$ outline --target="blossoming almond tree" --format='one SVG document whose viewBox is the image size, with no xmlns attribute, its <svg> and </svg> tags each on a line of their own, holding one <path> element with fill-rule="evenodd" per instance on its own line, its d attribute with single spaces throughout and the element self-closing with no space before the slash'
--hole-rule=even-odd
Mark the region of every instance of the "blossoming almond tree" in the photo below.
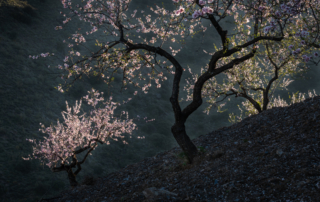
<svg viewBox="0 0 320 202">
<path fill-rule="evenodd" d="M 62 112 L 63 118 L 65 122 L 62 124 L 57 121 L 57 125 L 45 128 L 45 126 L 40 123 L 42 132 L 49 135 L 49 137 L 44 137 L 45 141 L 39 141 L 39 144 L 36 144 L 36 140 L 32 139 L 26 139 L 29 141 L 34 143 L 33 152 L 33 156 L 35 159 L 39 158 L 42 162 L 49 161 L 46 165 L 51 168 L 53 172 L 67 171 L 68 177 L 71 186 L 73 187 L 77 186 L 76 175 L 80 172 L 82 163 L 84 163 L 91 151 L 95 149 L 98 145 L 97 143 L 105 143 L 110 144 L 108 139 L 110 138 L 116 141 L 120 138 L 125 138 L 121 134 L 126 133 L 131 134 L 137 125 L 132 122 L 133 119 L 128 120 L 128 112 L 122 111 L 123 114 L 127 114 L 127 120 L 123 120 L 122 122 L 116 118 L 111 122 L 113 118 L 113 112 L 116 108 L 116 105 L 121 105 L 118 103 L 112 102 L 112 96 L 110 96 L 109 101 L 104 103 L 105 107 L 104 109 L 96 109 L 97 102 L 105 100 L 102 96 L 99 98 L 100 93 L 92 89 L 90 93 L 92 98 L 89 98 L 89 95 L 83 97 L 89 105 L 93 106 L 95 110 L 91 110 L 89 118 L 85 116 L 85 112 L 81 117 L 77 115 L 80 111 L 82 100 L 73 107 L 73 113 L 66 100 L 67 110 Z M 76 155 L 87 151 L 82 161 L 79 162 Z M 22 158 L 25 160 L 29 160 L 32 158 L 29 154 L 29 158 Z M 77 167 L 77 171 L 73 172 L 72 168 L 74 168 Z M 71 164 L 65 164 L 70 162 L 68 160 L 72 159 Z M 128 144 L 124 139 L 123 143 Z M 129 98 L 127 102 L 131 99 Z"/>
<path fill-rule="evenodd" d="M 156 75 L 157 67 L 162 67 L 156 60 L 157 54 L 164 57 L 173 65 L 165 67 L 168 71 L 174 66 L 174 80 L 170 100 L 174 112 L 175 122 L 171 129 L 174 137 L 179 145 L 185 153 L 191 164 L 199 152 L 188 136 L 185 129 L 186 120 L 202 103 L 202 89 L 205 82 L 221 73 L 228 71 L 249 60 L 263 51 L 258 43 L 267 41 L 275 43 L 284 44 L 288 41 L 301 41 L 301 38 L 293 38 L 294 33 L 299 31 L 298 28 L 305 18 L 316 26 L 317 16 L 319 9 L 319 2 L 315 0 L 302 0 L 284 1 L 294 12 L 289 13 L 274 23 L 274 27 L 271 21 L 277 17 L 283 3 L 276 0 L 253 1 L 249 0 L 230 0 L 218 1 L 210 0 L 206 1 L 200 0 L 173 0 L 177 10 L 170 12 L 164 8 L 150 8 L 158 17 L 151 23 L 151 15 L 145 16 L 146 23 L 140 18 L 136 18 L 140 24 L 131 24 L 125 13 L 131 0 L 112 0 L 108 1 L 98 0 L 87 0 L 85 6 L 75 5 L 76 11 L 72 5 L 72 0 L 62 0 L 64 7 L 69 9 L 72 13 L 80 19 L 90 23 L 93 28 L 87 35 L 102 29 L 104 25 L 109 25 L 107 29 L 102 31 L 108 36 L 118 37 L 117 41 L 101 42 L 97 41 L 97 51 L 74 62 L 72 56 L 81 56 L 79 52 L 70 51 L 70 58 L 66 55 L 63 66 L 59 64 L 58 68 L 63 69 L 67 74 L 63 77 L 67 80 L 74 75 L 73 82 L 85 74 L 97 74 L 106 79 L 106 83 L 112 82 L 113 74 L 109 75 L 107 70 L 123 70 L 123 84 L 132 83 L 136 86 L 140 87 L 138 82 L 134 83 L 135 71 L 140 70 L 139 79 L 145 79 L 141 73 L 141 61 L 145 61 L 146 66 L 153 69 L 148 74 L 150 84 L 145 84 L 141 89 L 146 93 L 151 84 L 151 80 L 154 79 L 159 89 L 159 79 L 166 79 L 161 72 Z M 162 48 L 163 43 L 169 38 L 175 43 L 175 35 L 187 36 L 194 35 L 193 29 L 198 25 L 205 32 L 207 28 L 200 24 L 202 19 L 210 21 L 210 29 L 215 29 L 221 39 L 214 44 L 216 51 L 210 54 L 210 59 L 205 72 L 201 74 L 194 85 L 192 102 L 182 110 L 179 103 L 179 87 L 183 69 L 174 56 L 182 47 L 175 51 L 171 46 L 169 51 Z M 230 35 L 220 21 L 228 16 L 233 16 L 238 25 L 235 34 Z M 131 29 L 139 33 L 147 33 L 152 32 L 156 35 L 150 40 L 138 38 L 135 42 L 129 38 Z M 319 38 L 317 31 L 307 25 L 305 29 L 313 40 L 307 45 L 314 48 L 320 48 L 314 42 Z M 77 32 L 72 38 L 77 45 L 86 42 L 85 37 Z M 251 26 L 254 31 L 250 32 L 245 30 L 244 25 Z M 59 85 L 58 90 L 63 91 L 62 87 L 71 86 L 68 84 L 63 86 Z M 287 51 L 280 45 L 278 52 Z M 98 65 L 90 66 L 91 61 L 96 61 Z M 45 57 L 53 54 L 43 53 L 39 55 Z M 136 9 L 130 17 L 134 18 L 137 11 Z M 125 45 L 125 48 L 117 48 L 116 45 Z M 161 40 L 159 45 L 153 45 L 157 40 Z M 65 23 L 69 22 L 72 18 L 66 18 Z M 30 56 L 36 60 L 39 56 Z M 57 30 L 63 28 L 58 25 Z M 143 50 L 143 55 L 138 51 Z M 242 12 L 244 16 L 238 16 Z M 69 47 L 74 46 L 70 42 Z"/>
<path fill-rule="evenodd" d="M 299 64 L 305 64 L 312 61 L 316 66 L 319 62 L 319 59 L 315 60 L 318 56 L 317 52 L 313 53 L 314 57 L 301 54 L 304 52 L 308 52 L 310 48 L 304 43 L 299 45 L 304 45 L 302 53 L 300 48 L 296 49 L 299 51 L 285 52 L 272 52 L 277 44 L 272 45 L 269 41 L 262 45 L 265 47 L 265 53 L 259 54 L 256 53 L 254 57 L 246 61 L 234 68 L 224 72 L 227 76 L 227 80 L 224 79 L 220 85 L 214 77 L 210 81 L 206 82 L 203 88 L 202 96 L 211 98 L 206 102 L 211 104 L 205 111 L 208 115 L 210 110 L 213 106 L 218 108 L 217 112 L 225 112 L 220 109 L 226 104 L 217 105 L 217 103 L 224 101 L 228 96 L 242 97 L 246 99 L 246 101 L 242 103 L 245 108 L 244 110 L 238 105 L 241 112 L 240 116 L 237 116 L 238 121 L 233 113 L 229 114 L 229 121 L 233 123 L 242 120 L 242 112 L 245 111 L 245 117 L 253 115 L 274 107 L 282 107 L 288 105 L 279 95 L 277 99 L 274 95 L 275 89 L 284 89 L 289 90 L 286 88 L 293 80 L 284 77 L 294 76 L 298 73 L 304 73 L 309 67 L 298 67 Z M 191 90 L 193 87 L 193 82 L 197 80 L 198 76 L 196 73 L 192 75 L 194 81 L 188 79 L 185 89 L 188 93 L 186 101 L 192 100 L 192 95 Z M 300 93 L 297 95 L 298 92 L 291 97 L 291 104 L 305 100 L 305 94 Z M 314 90 L 314 95 L 309 91 L 309 97 L 313 97 L 317 95 Z M 292 50 L 294 46 L 289 44 L 288 48 Z M 217 100 L 220 96 L 224 96 L 222 100 L 218 101 Z M 295 35 L 305 37 L 305 35 L 300 35 L 298 33 Z M 200 73 L 204 72 L 203 67 Z M 190 67 L 189 69 L 190 73 L 192 74 Z"/>
<path fill-rule="evenodd" d="M 246 111 L 246 116 L 259 113 L 272 107 L 287 106 L 287 104 L 281 97 L 276 98 L 272 95 L 276 89 L 285 89 L 293 80 L 286 79 L 285 77 L 304 72 L 303 67 L 298 67 L 299 64 L 305 64 L 312 61 L 315 65 L 319 64 L 318 54 L 315 50 L 311 56 L 312 50 L 312 46 L 319 47 L 315 44 L 315 35 L 319 33 L 319 26 L 313 27 L 313 25 L 319 25 L 318 17 L 319 13 L 318 8 L 310 8 L 313 9 L 312 17 L 299 19 L 306 23 L 299 23 L 291 37 L 279 44 L 268 41 L 258 42 L 265 50 L 260 54 L 256 53 L 254 57 L 233 68 L 222 73 L 227 75 L 228 80 L 224 80 L 220 85 L 214 77 L 210 81 L 205 84 L 202 94 L 203 97 L 209 97 L 210 106 L 204 111 L 208 114 L 213 105 L 218 107 L 218 112 L 224 112 L 220 109 L 225 103 L 218 106 L 217 104 L 229 96 L 242 97 L 247 100 L 242 103 Z M 282 3 L 270 22 L 270 26 L 265 27 L 264 31 L 266 34 L 270 32 L 274 33 L 277 27 L 277 23 L 281 20 L 286 20 L 290 21 L 290 14 L 296 15 L 299 11 L 298 7 L 303 8 L 299 1 Z M 192 100 L 192 94 L 189 90 L 193 88 L 192 81 L 188 80 L 185 89 L 188 93 L 187 100 Z M 302 101 L 306 98 L 300 93 L 298 98 L 297 94 L 293 94 L 291 103 Z M 263 14 L 265 10 L 265 4 L 255 5 L 255 8 Z M 229 122 L 236 122 L 235 115 L 231 112 Z M 315 32 L 311 38 L 307 30 L 312 27 Z M 224 99 L 219 101 L 215 100 L 224 94 Z M 194 73 L 193 80 L 197 81 L 198 75 Z M 242 114 L 237 117 L 239 122 L 242 120 Z M 309 91 L 309 97 L 313 97 L 312 93 Z M 248 30 L 249 33 L 251 27 L 247 24 Z M 243 111 L 238 104 L 238 106 L 242 113 Z M 201 68 L 201 74 L 205 70 Z M 290 46 L 285 44 L 291 43 Z M 192 74 L 190 67 L 189 72 Z M 266 76 L 271 77 L 269 80 Z M 280 52 L 275 51 L 280 49 Z M 292 27 L 295 25 L 289 25 Z M 304 69 L 308 69 L 306 66 Z"/>
</svg>

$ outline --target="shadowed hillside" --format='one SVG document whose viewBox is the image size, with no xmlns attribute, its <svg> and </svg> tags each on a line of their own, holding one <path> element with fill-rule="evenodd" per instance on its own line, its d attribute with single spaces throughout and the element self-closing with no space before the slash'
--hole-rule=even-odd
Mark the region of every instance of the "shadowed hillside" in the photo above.
<svg viewBox="0 0 320 202">
<path fill-rule="evenodd" d="M 194 139 L 194 143 L 201 151 L 197 161 L 192 165 L 186 164 L 186 160 L 180 148 L 176 147 L 170 150 L 159 153 L 153 157 L 147 158 L 137 164 L 132 164 L 121 170 L 96 179 L 90 178 L 80 187 L 63 192 L 61 196 L 49 201 L 62 202 L 90 201 L 94 202 L 131 201 L 238 201 L 318 201 L 320 197 L 320 156 L 319 152 L 320 142 L 320 95 L 287 107 L 277 107 L 249 117 L 238 123 L 228 127 L 224 127 L 210 133 Z"/>
</svg>

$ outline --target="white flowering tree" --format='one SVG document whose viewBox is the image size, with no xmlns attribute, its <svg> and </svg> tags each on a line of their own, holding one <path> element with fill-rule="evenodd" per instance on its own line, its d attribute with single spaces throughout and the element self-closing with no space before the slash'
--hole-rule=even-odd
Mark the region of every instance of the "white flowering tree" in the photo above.
<svg viewBox="0 0 320 202">
<path fill-rule="evenodd" d="M 287 86 L 295 80 L 287 78 L 290 76 L 295 76 L 299 73 L 304 73 L 308 68 L 305 64 L 309 62 L 318 65 L 319 63 L 319 55 L 317 51 L 312 52 L 312 47 L 308 45 L 313 42 L 308 38 L 309 32 L 302 30 L 296 32 L 294 37 L 302 39 L 299 45 L 292 38 L 292 42 L 296 45 L 288 45 L 287 50 L 291 51 L 285 51 L 285 44 L 280 44 L 268 42 L 262 42 L 258 45 L 263 47 L 263 52 L 254 54 L 255 56 L 231 69 L 222 73 L 228 77 L 220 84 L 214 77 L 204 84 L 202 94 L 203 98 L 208 97 L 208 101 L 209 105 L 204 112 L 208 114 L 213 106 L 218 108 L 217 112 L 223 112 L 227 110 L 220 110 L 227 103 L 218 104 L 226 99 L 230 100 L 230 96 L 242 97 L 246 100 L 242 103 L 244 110 L 239 106 L 241 113 L 238 117 L 233 113 L 229 113 L 229 121 L 233 123 L 241 121 L 243 113 L 245 111 L 245 117 L 260 113 L 273 107 L 283 107 L 289 105 L 282 98 L 274 96 L 275 90 L 288 90 Z M 192 100 L 192 90 L 199 75 L 193 73 L 189 67 L 192 78 L 187 80 L 187 84 L 184 88 L 188 93 L 186 101 Z M 291 97 L 291 104 L 305 100 L 305 94 L 296 92 Z M 290 8 L 281 12 L 277 12 L 277 16 L 281 17 L 286 12 L 290 11 Z M 314 89 L 313 92 L 308 92 L 309 97 L 313 97 L 317 95 Z M 272 50 L 278 50 L 280 45 L 284 47 L 284 49 L 279 52 Z M 271 21 L 273 32 L 275 27 L 274 20 Z M 270 26 L 265 31 L 267 34 L 270 30 Z M 204 73 L 205 70 L 202 68 L 200 73 Z M 223 97 L 220 101 L 216 100 Z M 290 40 L 284 42 L 290 43 Z"/>
</svg>

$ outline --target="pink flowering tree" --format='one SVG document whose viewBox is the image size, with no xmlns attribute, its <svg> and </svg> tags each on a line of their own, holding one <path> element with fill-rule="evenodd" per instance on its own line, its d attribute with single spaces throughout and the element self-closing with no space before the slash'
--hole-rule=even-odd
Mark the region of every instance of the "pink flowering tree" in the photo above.
<svg viewBox="0 0 320 202">
<path fill-rule="evenodd" d="M 110 138 L 116 141 L 120 138 L 124 138 L 123 133 L 127 133 L 131 135 L 136 126 L 132 121 L 134 119 L 128 119 L 128 112 L 122 111 L 122 114 L 126 114 L 126 120 L 120 121 L 121 120 L 113 117 L 113 113 L 119 103 L 112 102 L 112 96 L 110 96 L 109 101 L 104 103 L 105 108 L 96 109 L 98 102 L 103 101 L 103 96 L 99 97 L 100 93 L 92 88 L 91 92 L 88 91 L 90 95 L 83 97 L 94 109 L 90 111 L 90 116 L 87 117 L 85 113 L 79 116 L 82 99 L 73 107 L 73 113 L 66 100 L 67 112 L 63 110 L 62 115 L 64 120 L 63 124 L 58 121 L 56 126 L 45 127 L 44 125 L 40 123 L 41 127 L 40 131 L 43 133 L 48 134 L 48 137 L 44 137 L 44 141 L 39 141 L 38 145 L 35 139 L 26 139 L 36 145 L 33 148 L 33 155 L 22 159 L 29 160 L 33 158 L 40 159 L 43 163 L 48 160 L 47 166 L 54 172 L 66 171 L 68 174 L 68 178 L 71 186 L 74 187 L 78 185 L 76 178 L 77 174 L 81 171 L 81 166 L 86 160 L 88 155 L 100 144 L 106 143 L 108 145 L 110 144 L 109 139 Z M 77 158 L 77 154 L 83 153 L 86 152 L 84 157 L 80 162 Z M 75 172 L 71 169 L 77 167 Z M 128 144 L 124 139 L 123 144 Z M 131 99 L 129 98 L 127 102 Z"/>
<path fill-rule="evenodd" d="M 144 15 L 147 21 L 137 18 L 138 24 L 131 23 L 126 14 L 130 0 L 115 0 L 103 1 L 87 0 L 84 5 L 73 5 L 71 0 L 62 0 L 64 8 L 68 8 L 73 16 L 78 16 L 80 20 L 90 23 L 93 29 L 85 34 L 89 35 L 99 30 L 103 31 L 105 35 L 117 37 L 118 41 L 97 42 L 97 50 L 88 56 L 83 56 L 77 60 L 76 57 L 80 57 L 81 53 L 72 51 L 65 57 L 63 65 L 58 65 L 58 69 L 63 69 L 66 73 L 63 77 L 66 81 L 71 78 L 72 83 L 84 74 L 92 74 L 102 76 L 107 84 L 112 81 L 114 71 L 123 71 L 123 85 L 131 83 L 140 88 L 139 83 L 133 79 L 137 76 L 135 72 L 146 66 L 152 70 L 148 73 L 149 83 L 141 87 L 145 94 L 151 85 L 151 80 L 155 81 L 157 88 L 161 87 L 159 80 L 166 80 L 162 73 L 157 70 L 164 67 L 174 75 L 172 90 L 170 100 L 174 112 L 175 122 L 171 129 L 173 135 L 179 145 L 186 155 L 191 164 L 198 154 L 198 150 L 186 133 L 185 124 L 188 118 L 203 102 L 202 94 L 205 83 L 219 74 L 234 70 L 239 71 L 236 75 L 243 74 L 253 81 L 252 76 L 245 65 L 240 69 L 241 64 L 248 63 L 260 55 L 268 56 L 268 46 L 278 54 L 292 52 L 287 46 L 293 45 L 295 60 L 310 58 L 312 49 L 319 49 L 318 40 L 319 22 L 318 24 L 319 4 L 317 0 L 296 0 L 280 2 L 276 0 L 257 1 L 253 0 L 229 0 L 219 1 L 209 0 L 205 1 L 199 0 L 172 0 L 176 8 L 173 12 L 159 7 L 149 9 L 159 16 L 152 22 L 150 15 Z M 188 37 L 197 33 L 192 30 L 198 25 L 204 33 L 207 28 L 201 24 L 201 20 L 207 20 L 211 23 L 210 29 L 214 29 L 219 35 L 220 39 L 214 42 L 215 51 L 209 54 L 210 61 L 192 87 L 192 102 L 182 110 L 179 103 L 179 89 L 183 68 L 174 56 L 180 51 L 182 47 L 175 51 L 171 46 L 169 50 L 162 49 L 163 43 L 169 39 L 173 42 L 176 42 L 175 36 Z M 233 34 L 229 34 L 220 21 L 229 16 L 234 17 L 236 27 Z M 140 38 L 134 41 L 130 39 L 131 29 L 142 34 L 153 32 L 155 36 L 150 40 Z M 72 38 L 77 46 L 86 42 L 84 35 L 77 32 Z M 156 59 L 157 54 L 164 57 L 173 65 L 161 65 Z M 301 34 L 303 30 L 309 36 L 304 38 L 294 36 L 297 32 Z M 306 48 L 297 47 L 303 39 L 306 43 Z M 63 86 L 59 85 L 58 89 L 62 92 L 64 87 L 68 87 L 72 84 L 68 83 Z M 134 18 L 137 11 L 135 9 L 129 18 Z M 42 58 L 53 54 L 47 53 L 41 53 Z M 145 79 L 142 74 L 138 74 L 140 80 Z M 71 19 L 67 17 L 64 23 L 68 23 Z M 97 61 L 97 65 L 91 65 L 92 61 Z M 105 25 L 109 28 L 105 30 L 101 25 Z M 62 26 L 57 26 L 56 30 L 62 29 Z M 40 56 L 29 56 L 36 59 Z M 123 44 L 126 48 L 118 47 Z M 70 42 L 69 47 L 75 45 Z M 143 55 L 138 51 L 143 50 Z M 301 53 L 307 56 L 302 57 Z M 159 44 L 155 44 L 159 39 Z"/>
</svg>

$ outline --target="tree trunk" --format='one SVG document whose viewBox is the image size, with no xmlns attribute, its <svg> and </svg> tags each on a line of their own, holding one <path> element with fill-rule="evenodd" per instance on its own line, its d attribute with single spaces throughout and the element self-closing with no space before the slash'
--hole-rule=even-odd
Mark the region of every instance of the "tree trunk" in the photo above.
<svg viewBox="0 0 320 202">
<path fill-rule="evenodd" d="M 69 182 L 72 188 L 73 188 L 77 186 L 78 186 L 78 182 L 76 180 L 76 176 L 73 172 L 71 167 L 69 167 L 68 171 L 67 169 Z"/>
<path fill-rule="evenodd" d="M 188 160 L 190 164 L 192 164 L 194 157 L 197 156 L 198 152 L 198 150 L 186 133 L 184 124 L 179 124 L 179 126 L 176 122 L 175 125 L 172 126 L 171 131 L 172 132 L 174 137 L 179 145 L 180 146 L 187 157 Z"/>
</svg>

